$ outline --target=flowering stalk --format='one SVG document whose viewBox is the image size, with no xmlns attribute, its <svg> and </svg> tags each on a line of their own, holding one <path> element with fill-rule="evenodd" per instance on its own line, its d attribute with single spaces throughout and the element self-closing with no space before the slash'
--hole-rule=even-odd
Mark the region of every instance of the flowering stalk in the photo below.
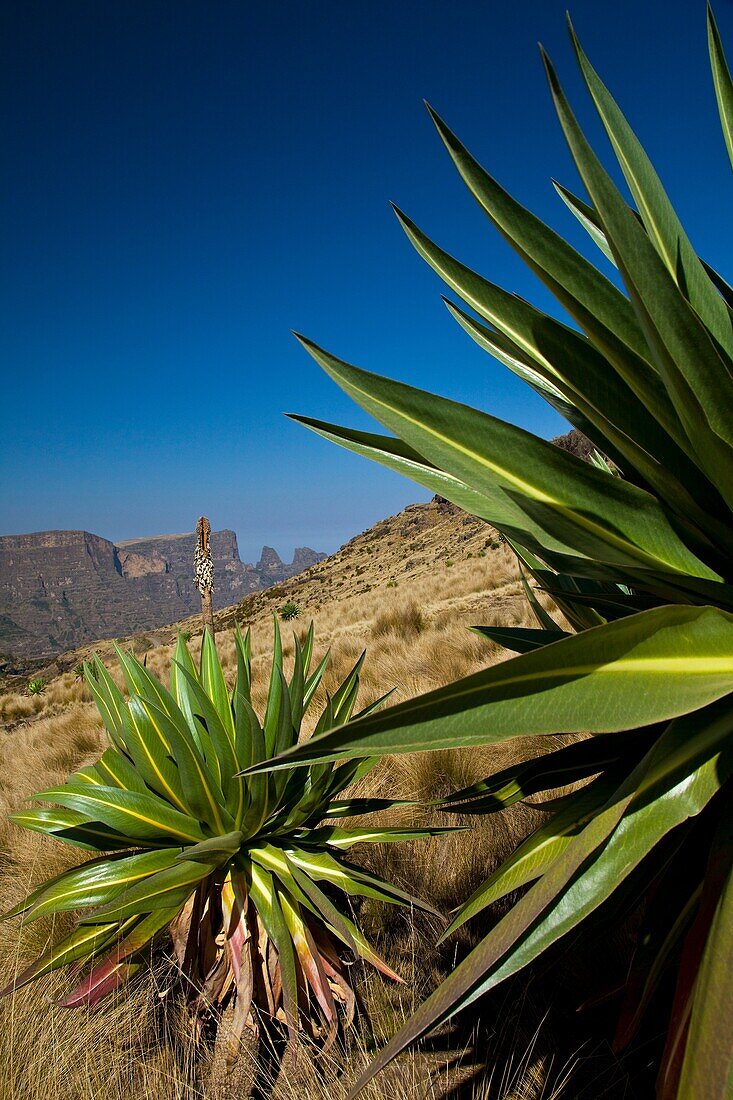
<svg viewBox="0 0 733 1100">
<path fill-rule="evenodd" d="M 213 610 L 213 563 L 210 542 L 211 528 L 208 519 L 202 515 L 197 522 L 197 544 L 194 557 L 194 577 L 201 596 L 202 621 L 204 629 L 208 630 L 213 640 L 215 632 Z"/>
</svg>

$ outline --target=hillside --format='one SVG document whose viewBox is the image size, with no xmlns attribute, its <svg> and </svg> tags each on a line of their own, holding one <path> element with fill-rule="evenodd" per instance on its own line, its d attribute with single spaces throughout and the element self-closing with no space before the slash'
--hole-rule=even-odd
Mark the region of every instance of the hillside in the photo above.
<svg viewBox="0 0 733 1100">
<path fill-rule="evenodd" d="M 429 503 L 409 505 L 403 512 L 383 520 L 346 543 L 339 551 L 291 577 L 256 592 L 215 612 L 218 631 L 268 621 L 287 601 L 297 604 L 300 622 L 326 613 L 330 616 L 341 614 L 343 629 L 366 628 L 373 607 L 417 601 L 426 619 L 449 615 L 479 618 L 489 610 L 483 591 L 491 591 L 491 608 L 500 611 L 505 598 L 515 601 L 518 589 L 515 582 L 506 594 L 499 595 L 494 584 L 498 562 L 503 574 L 508 559 L 494 530 L 482 521 L 467 515 L 451 504 L 438 498 Z M 47 679 L 73 668 L 95 651 L 107 659 L 114 659 L 111 641 L 102 637 L 40 660 L 21 661 L 0 671 L 0 685 L 21 689 L 31 673 Z M 194 636 L 202 630 L 198 614 L 189 615 L 164 626 L 110 630 L 111 635 L 139 652 L 172 644 L 180 629 Z M 217 591 L 222 592 L 221 574 L 227 563 L 217 554 L 215 558 Z M 120 543 L 121 556 L 140 543 Z M 183 536 L 172 536 L 164 541 L 170 542 Z"/>
<path fill-rule="evenodd" d="M 251 625 L 253 638 L 253 705 L 262 712 L 270 663 L 273 615 L 289 600 L 301 610 L 295 622 L 282 624 L 286 672 L 293 666 L 292 627 L 300 633 L 313 617 L 316 633 L 316 660 L 329 648 L 332 665 L 324 686 L 331 691 L 366 647 L 361 706 L 393 688 L 393 702 L 413 696 L 503 659 L 507 653 L 467 628 L 485 622 L 530 626 L 531 618 L 512 553 L 489 526 L 436 499 L 385 519 L 300 575 L 217 613 L 217 645 L 229 683 L 235 672 L 234 624 Z M 158 1032 L 149 981 L 140 983 L 131 1002 L 107 1003 L 87 1018 L 60 1009 L 31 989 L 0 1005 L 0 1095 L 15 1095 L 28 1075 L 61 1100 L 79 1100 L 81 1085 L 91 1095 L 177 1100 L 189 1095 L 180 1066 L 187 1056 L 184 1040 Z M 7 812 L 20 807 L 33 791 L 54 785 L 74 769 L 98 756 L 105 743 L 100 720 L 75 667 L 96 648 L 121 684 L 110 641 L 63 653 L 39 673 L 49 682 L 38 696 L 26 693 L 27 677 L 6 680 L 0 703 L 0 801 Z M 377 846 L 369 857 L 372 868 L 447 912 L 470 893 L 538 820 L 539 811 L 526 803 L 476 821 L 470 846 L 460 833 L 415 844 Z M 407 922 L 374 906 L 364 912 L 379 946 L 409 984 L 400 988 L 365 975 L 359 986 L 382 1037 L 388 1033 L 435 980 L 453 966 L 455 947 L 436 949 L 434 923 Z M 394 795 L 429 802 L 541 749 L 538 739 L 517 740 L 489 751 L 444 752 L 389 758 L 368 776 L 366 793 Z M 8 909 L 39 875 L 57 874 L 75 854 L 6 823 L 3 844 L 7 872 L 0 891 L 0 909 Z M 492 1042 L 492 1056 L 502 1058 L 500 1042 L 525 1044 L 533 1062 L 517 1072 L 517 1081 L 550 1084 L 576 1045 L 555 1063 L 557 1037 L 541 1022 L 546 1009 L 541 1001 Z M 195 617 L 123 641 L 145 659 L 149 670 L 166 677 L 177 630 L 191 632 L 190 648 L 195 657 L 199 652 L 200 619 Z M 0 926 L 0 962 L 10 973 L 28 962 L 50 929 L 43 919 L 21 933 L 12 921 Z M 273 1092 L 277 1100 L 344 1100 L 343 1082 L 312 1080 L 304 1092 Z M 398 1100 L 411 1098 L 429 1070 L 418 1055 L 402 1062 Z M 134 1091 L 130 1091 L 126 1035 L 147 1051 L 135 1064 Z M 394 1089 L 386 1077 L 371 1097 L 394 1100 Z M 23 1058 L 11 1057 L 12 1035 L 23 1033 Z M 78 1077 L 77 1050 L 85 1050 L 83 1078 Z M 217 1094 L 196 1091 L 198 1100 L 221 1100 Z M 417 820 L 407 807 L 395 823 Z M 54 1034 L 53 1059 L 48 1057 L 47 1034 Z M 437 825 L 445 821 L 436 811 L 427 811 Z M 534 1060 L 546 1068 L 535 1078 Z"/>
<path fill-rule="evenodd" d="M 86 531 L 50 531 L 0 537 L 0 652 L 16 659 L 48 656 L 100 638 L 116 637 L 182 618 L 197 609 L 199 598 L 193 579 L 194 533 L 113 542 Z M 235 532 L 226 529 L 212 533 L 212 550 L 216 574 L 215 607 L 227 607 L 250 593 L 287 578 L 326 556 L 306 548 L 296 549 L 292 564 L 283 563 L 274 548 L 265 546 L 256 566 L 241 562 Z"/>
</svg>

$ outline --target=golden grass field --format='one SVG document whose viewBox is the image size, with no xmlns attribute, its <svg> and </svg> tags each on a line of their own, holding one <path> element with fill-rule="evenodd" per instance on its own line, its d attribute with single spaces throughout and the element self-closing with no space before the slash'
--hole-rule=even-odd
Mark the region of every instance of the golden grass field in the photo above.
<svg viewBox="0 0 733 1100">
<path fill-rule="evenodd" d="M 228 676 L 235 671 L 233 628 L 236 621 L 252 624 L 256 705 L 264 703 L 272 635 L 272 612 L 290 598 L 302 609 L 292 626 L 299 631 L 314 619 L 317 655 L 331 648 L 331 681 L 342 676 L 366 647 L 361 706 L 393 686 L 396 701 L 427 691 L 503 658 L 503 652 L 467 628 L 484 622 L 532 625 L 513 556 L 487 526 L 435 503 L 416 506 L 372 529 L 299 578 L 251 598 L 217 617 L 217 645 Z M 180 1100 L 209 1100 L 237 1093 L 233 1086 L 212 1083 L 200 1051 L 195 1054 L 186 1036 L 186 1023 L 170 1005 L 164 1013 L 166 974 L 161 968 L 91 1013 L 63 1010 L 53 1005 L 54 992 L 64 987 L 63 975 L 44 979 L 0 1002 L 0 1097 L 4 1100 Z M 73 668 L 88 650 L 57 661 L 44 693 L 33 697 L 13 689 L 0 696 L 2 768 L 0 786 L 3 862 L 0 908 L 6 910 L 34 885 L 74 862 L 74 849 L 6 824 L 6 816 L 34 791 L 51 785 L 102 751 L 105 735 L 95 709 Z M 564 1083 L 573 1073 L 551 1039 L 551 1028 L 521 986 L 490 1024 L 476 1016 L 443 1044 L 454 1050 L 408 1055 L 367 1089 L 367 1098 L 456 1097 L 455 1082 L 464 1079 L 464 1097 L 486 1100 L 570 1095 Z M 364 971 L 361 993 L 372 1014 L 373 1033 L 358 1026 L 347 1040 L 350 1053 L 332 1052 L 318 1069 L 307 1053 L 265 1093 L 278 1097 L 340 1100 L 374 1045 L 386 1037 L 450 967 L 476 930 L 439 951 L 433 947 L 439 929 L 435 921 L 380 911 L 369 902 L 360 918 L 408 984 L 399 989 Z M 388 845 L 359 854 L 376 868 L 447 912 L 465 898 L 540 818 L 540 811 L 525 803 L 499 815 L 473 819 L 474 831 L 403 845 Z M 430 801 L 539 750 L 538 746 L 516 740 L 492 751 L 440 752 L 386 759 L 368 778 L 369 790 Z M 65 923 L 58 919 L 19 928 L 17 920 L 0 925 L 0 964 L 4 982 L 34 958 Z M 165 676 L 176 629 L 166 628 L 124 643 L 146 652 L 148 668 Z M 283 623 L 286 661 L 292 657 L 292 631 Z M 98 651 L 114 671 L 111 644 L 99 643 Z M 451 1062 L 465 1045 L 465 1064 L 456 1071 Z M 189 646 L 195 655 L 201 643 L 194 633 Z M 193 632 L 201 627 L 192 619 L 181 626 Z M 470 1052 L 472 1026 L 478 1049 Z"/>
</svg>

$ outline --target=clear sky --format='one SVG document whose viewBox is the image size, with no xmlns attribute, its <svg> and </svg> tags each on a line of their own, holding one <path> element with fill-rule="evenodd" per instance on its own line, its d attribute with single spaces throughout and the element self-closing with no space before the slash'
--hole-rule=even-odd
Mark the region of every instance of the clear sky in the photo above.
<svg viewBox="0 0 733 1100">
<path fill-rule="evenodd" d="M 281 416 L 286 410 L 363 426 L 368 421 L 319 370 L 289 333 L 294 327 L 351 362 L 488 409 L 548 437 L 565 429 L 561 421 L 460 331 L 439 301 L 440 282 L 411 249 L 387 204 L 393 199 L 442 245 L 496 281 L 547 307 L 549 298 L 495 233 L 457 178 L 421 104 L 427 97 L 483 163 L 527 205 L 592 253 L 552 190 L 550 177 L 577 182 L 551 107 L 536 43 L 547 47 L 591 136 L 599 134 L 577 76 L 564 26 L 565 0 L 168 0 L 7 0 L 2 7 L 2 277 L 1 533 L 83 527 L 112 539 L 191 530 L 199 513 L 237 531 L 243 557 L 252 561 L 265 541 L 286 554 L 297 544 L 330 551 L 371 523 L 426 495 L 410 483 L 318 439 Z M 644 140 L 699 250 L 731 278 L 731 183 L 708 71 L 704 0 L 576 0 L 571 9 L 581 40 Z M 733 58 L 733 4 L 716 0 L 718 22 Z"/>
</svg>

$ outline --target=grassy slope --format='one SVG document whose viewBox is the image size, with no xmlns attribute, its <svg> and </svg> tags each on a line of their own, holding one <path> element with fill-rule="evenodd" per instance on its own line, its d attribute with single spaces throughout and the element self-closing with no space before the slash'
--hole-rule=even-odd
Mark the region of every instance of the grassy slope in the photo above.
<svg viewBox="0 0 733 1100">
<path fill-rule="evenodd" d="M 318 652 L 331 648 L 333 677 L 342 677 L 364 647 L 369 651 L 363 677 L 363 704 L 393 686 L 400 700 L 467 674 L 503 656 L 496 648 L 466 628 L 479 623 L 531 624 L 512 556 L 488 526 L 434 502 L 411 507 L 357 537 L 330 558 L 290 581 L 217 615 L 217 641 L 228 676 L 234 673 L 233 625 L 252 624 L 255 657 L 255 703 L 261 705 L 266 687 L 272 611 L 291 599 L 302 609 L 295 630 L 315 619 Z M 38 1100 L 49 1095 L 65 1100 L 102 1096 L 115 1100 L 204 1096 L 186 1068 L 190 1051 L 177 1028 L 174 1041 L 163 1038 L 150 981 L 137 984 L 132 998 L 107 1003 L 93 1015 L 57 1010 L 47 997 L 64 979 L 45 981 L 0 1003 L 0 1095 L 11 1100 Z M 104 736 L 95 710 L 72 669 L 89 651 L 80 650 L 58 659 L 44 694 L 32 698 L 13 689 L 0 696 L 0 744 L 3 760 L 0 800 L 4 816 L 34 790 L 50 785 L 101 751 Z M 415 845 L 388 846 L 369 855 L 379 870 L 449 910 L 468 894 L 537 819 L 538 812 L 526 805 L 494 818 L 480 818 L 468 844 L 462 834 Z M 406 991 L 387 990 L 381 979 L 365 978 L 364 995 L 371 1004 L 377 1033 L 386 1033 L 451 963 L 452 944 L 444 956 L 432 948 L 437 928 L 424 924 L 416 927 L 399 914 L 384 914 L 375 907 L 363 916 L 396 966 L 411 980 Z M 368 779 L 371 788 L 429 800 L 503 767 L 509 760 L 536 750 L 517 741 L 491 752 L 435 753 L 386 761 Z M 74 861 L 73 850 L 3 823 L 4 873 L 0 890 L 3 911 L 35 883 Z M 7 979 L 63 929 L 42 920 L 19 932 L 17 922 L 0 926 L 0 966 Z M 177 627 L 192 631 L 191 649 L 197 651 L 199 622 L 191 620 L 124 643 L 147 653 L 148 667 L 164 675 Z M 531 1032 L 512 1039 L 517 1059 L 530 1050 L 519 1076 L 526 1083 L 514 1092 L 500 1074 L 478 1096 L 536 1096 L 529 1084 L 542 1068 L 543 1058 L 531 1050 Z M 408 1058 L 399 1072 L 376 1083 L 371 1095 L 407 1100 L 426 1067 Z M 327 1070 L 325 1083 L 280 1084 L 278 1095 L 339 1098 L 344 1086 Z M 110 642 L 96 647 L 105 660 L 113 656 Z M 285 647 L 286 659 L 292 656 L 291 641 Z"/>
</svg>

